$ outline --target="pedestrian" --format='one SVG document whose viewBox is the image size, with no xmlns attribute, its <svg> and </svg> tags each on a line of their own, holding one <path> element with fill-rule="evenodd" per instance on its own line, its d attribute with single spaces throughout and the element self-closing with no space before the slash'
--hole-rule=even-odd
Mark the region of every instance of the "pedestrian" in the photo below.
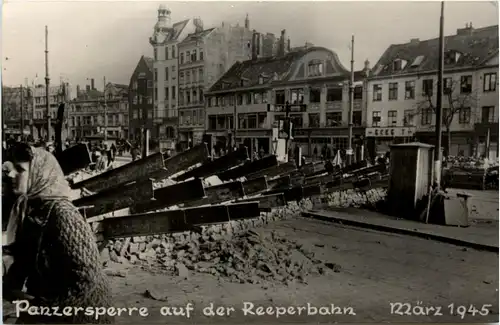
<svg viewBox="0 0 500 325">
<path fill-rule="evenodd" d="M 66 307 L 79 307 L 84 310 L 88 307 L 101 307 L 108 308 L 112 306 L 112 297 L 109 283 L 102 269 L 98 249 L 93 232 L 90 226 L 71 202 L 69 195 L 71 190 L 55 157 L 42 148 L 35 148 L 21 143 L 8 153 L 11 167 L 7 171 L 7 182 L 3 187 L 11 199 L 5 203 L 11 206 L 7 228 L 4 238 L 3 257 L 13 263 L 9 265 L 4 264 L 5 274 L 3 278 L 3 298 L 10 300 L 29 300 L 31 306 L 47 306 L 51 311 L 53 307 L 62 310 Z M 68 324 L 99 323 L 113 323 L 113 318 L 104 316 L 97 319 L 84 313 L 60 316 L 49 316 L 45 314 L 33 314 L 21 313 L 17 322 L 23 324 L 30 323 L 47 324 L 51 323 Z M 21 291 L 26 281 L 26 292 Z"/>
<path fill-rule="evenodd" d="M 116 148 L 115 143 L 112 143 L 111 148 L 112 153 L 113 157 L 113 159 L 116 155 L 117 151 L 117 146 Z"/>
</svg>

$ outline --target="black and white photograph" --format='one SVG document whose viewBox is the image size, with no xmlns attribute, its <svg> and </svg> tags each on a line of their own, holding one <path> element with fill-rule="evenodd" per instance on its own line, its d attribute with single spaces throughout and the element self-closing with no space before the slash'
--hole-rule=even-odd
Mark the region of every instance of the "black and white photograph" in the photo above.
<svg viewBox="0 0 500 325">
<path fill-rule="evenodd" d="M 1 5 L 2 273 L 2 322 L 6 324 L 77 324 L 442 323 L 499 323 L 499 5 L 497 1 L 136 1 L 7 0 Z"/>
</svg>

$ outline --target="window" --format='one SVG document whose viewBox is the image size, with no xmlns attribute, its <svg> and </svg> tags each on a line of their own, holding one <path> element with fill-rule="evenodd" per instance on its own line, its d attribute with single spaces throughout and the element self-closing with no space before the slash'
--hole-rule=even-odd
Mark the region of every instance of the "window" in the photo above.
<svg viewBox="0 0 500 325">
<path fill-rule="evenodd" d="M 179 84 L 184 84 L 184 72 L 180 72 L 179 75 Z"/>
<path fill-rule="evenodd" d="M 198 73 L 199 81 L 202 82 L 204 81 L 204 70 L 203 68 L 199 68 Z M 202 53 L 201 51 L 200 55 Z"/>
<path fill-rule="evenodd" d="M 156 48 L 154 50 L 154 59 L 156 62 L 157 58 L 157 54 L 158 52 Z"/>
<path fill-rule="evenodd" d="M 318 88 L 311 87 L 310 90 L 309 97 L 309 101 L 312 103 L 319 103 L 321 98 L 321 90 L 322 89 Z"/>
<path fill-rule="evenodd" d="M 329 127 L 334 127 L 341 126 L 342 124 L 342 112 L 329 112 L 331 113 L 326 113 L 326 126 Z"/>
<path fill-rule="evenodd" d="M 361 86 L 355 86 L 354 89 L 354 99 L 362 99 L 363 97 L 363 87 Z"/>
<path fill-rule="evenodd" d="M 187 63 L 189 63 L 191 58 L 190 51 L 187 51 L 186 54 L 186 58 L 185 56 L 186 62 Z"/>
<path fill-rule="evenodd" d="M 451 94 L 452 92 L 452 78 L 443 78 L 443 94 Z"/>
<path fill-rule="evenodd" d="M 180 56 L 180 64 L 183 64 L 184 62 L 184 53 L 181 53 Z"/>
<path fill-rule="evenodd" d="M 167 100 L 168 102 L 169 98 L 169 87 L 165 87 L 165 100 Z"/>
<path fill-rule="evenodd" d="M 190 71 L 186 71 L 185 74 L 185 82 L 187 83 L 191 83 L 191 78 Z"/>
<path fill-rule="evenodd" d="M 156 87 L 154 90 L 154 97 L 155 103 L 158 99 L 158 90 Z"/>
<path fill-rule="evenodd" d="M 318 62 L 312 61 L 308 66 L 308 76 L 311 77 L 318 76 L 322 76 L 323 74 L 323 64 L 322 62 Z"/>
<path fill-rule="evenodd" d="M 158 72 L 156 68 L 154 70 L 154 81 L 157 82 Z"/>
<path fill-rule="evenodd" d="M 195 103 L 197 103 L 199 98 L 198 95 L 197 91 L 196 90 L 192 90 L 192 101 Z"/>
<path fill-rule="evenodd" d="M 284 105 L 285 103 L 285 91 L 283 90 L 279 90 L 275 92 L 275 104 L 278 105 Z"/>
<path fill-rule="evenodd" d="M 255 93 L 253 94 L 254 100 L 254 104 L 261 104 L 262 102 L 262 94 L 260 93 Z"/>
<path fill-rule="evenodd" d="M 389 83 L 389 100 L 397 100 L 398 98 L 398 83 Z"/>
<path fill-rule="evenodd" d="M 291 97 L 291 104 L 303 104 L 304 102 L 304 93 L 303 89 L 292 89 L 290 93 Z"/>
<path fill-rule="evenodd" d="M 169 78 L 169 70 L 167 66 L 165 69 L 165 80 L 168 80 Z"/>
<path fill-rule="evenodd" d="M 388 126 L 396 126 L 397 124 L 397 111 L 393 110 L 389 111 L 388 112 Z"/>
<path fill-rule="evenodd" d="M 425 96 L 432 96 L 433 94 L 433 79 L 424 79 L 422 85 L 422 95 Z"/>
<path fill-rule="evenodd" d="M 171 53 L 172 60 L 173 59 L 177 58 L 176 57 L 175 46 L 172 46 Z"/>
<path fill-rule="evenodd" d="M 320 114 L 316 113 L 312 114 L 309 114 L 309 127 L 312 128 L 319 127 L 320 125 Z"/>
<path fill-rule="evenodd" d="M 172 86 L 171 90 L 172 88 L 172 99 L 175 100 L 176 98 L 176 87 L 174 86 Z"/>
<path fill-rule="evenodd" d="M 465 76 L 461 76 L 461 86 L 460 84 L 461 93 L 471 93 L 472 91 L 472 75 L 469 75 Z"/>
<path fill-rule="evenodd" d="M 197 51 L 195 50 L 194 49 L 191 55 L 191 61 L 193 62 L 197 61 Z"/>
<path fill-rule="evenodd" d="M 247 93 L 246 96 L 246 104 L 248 105 L 252 103 L 252 101 L 253 93 Z"/>
<path fill-rule="evenodd" d="M 373 111 L 372 114 L 372 127 L 380 127 L 381 117 L 381 112 L 379 111 Z"/>
<path fill-rule="evenodd" d="M 172 66 L 171 69 L 172 75 L 172 79 L 175 79 L 176 66 Z"/>
<path fill-rule="evenodd" d="M 301 114 L 291 114 L 290 117 L 290 121 L 291 121 L 294 128 L 300 128 L 304 127 L 303 115 Z"/>
<path fill-rule="evenodd" d="M 497 77 L 497 73 L 486 73 L 484 74 L 483 83 L 483 91 L 485 92 L 496 91 Z"/>
<path fill-rule="evenodd" d="M 148 80 L 147 83 L 147 88 L 153 88 L 153 81 L 152 80 Z"/>
<path fill-rule="evenodd" d="M 197 70 L 195 69 L 191 72 L 192 74 L 192 82 L 197 82 L 196 76 L 197 74 Z"/>
<path fill-rule="evenodd" d="M 426 108 L 422 110 L 421 120 L 421 124 L 424 125 L 430 125 L 432 121 L 432 114 L 433 112 L 431 108 Z"/>
<path fill-rule="evenodd" d="M 362 112 L 360 111 L 354 111 L 353 114 L 353 118 L 352 122 L 354 126 L 361 126 L 362 124 Z"/>
<path fill-rule="evenodd" d="M 264 78 L 261 76 L 259 76 L 258 79 L 258 84 L 263 84 L 264 82 Z"/>
<path fill-rule="evenodd" d="M 382 86 L 379 84 L 375 85 L 373 85 L 373 101 L 382 101 Z"/>
<path fill-rule="evenodd" d="M 415 97 L 415 81 L 406 81 L 405 84 L 405 99 L 414 99 Z"/>
<path fill-rule="evenodd" d="M 200 61 L 203 61 L 204 59 L 204 53 L 202 49 L 200 49 L 199 56 Z"/>
<path fill-rule="evenodd" d="M 191 94 L 189 90 L 186 90 L 185 92 L 186 104 L 190 104 L 191 102 Z"/>
<path fill-rule="evenodd" d="M 469 107 L 464 107 L 466 108 L 461 108 L 459 112 L 459 123 L 462 124 L 469 124 L 471 120 L 471 108 Z"/>
<path fill-rule="evenodd" d="M 404 112 L 403 125 L 406 126 L 413 126 L 413 117 L 414 115 L 413 110 L 405 110 Z"/>
<path fill-rule="evenodd" d="M 343 89 L 341 88 L 328 88 L 327 91 L 327 102 L 342 101 L 342 97 Z"/>
<path fill-rule="evenodd" d="M 486 107 L 482 107 L 481 122 L 482 123 L 494 123 L 495 121 L 495 115 L 494 117 L 495 107 L 493 106 L 484 106 Z"/>
</svg>

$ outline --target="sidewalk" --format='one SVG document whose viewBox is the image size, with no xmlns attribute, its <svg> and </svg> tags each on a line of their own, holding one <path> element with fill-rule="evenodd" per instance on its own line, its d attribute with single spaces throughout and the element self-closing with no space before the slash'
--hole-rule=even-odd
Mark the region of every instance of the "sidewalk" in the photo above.
<svg viewBox="0 0 500 325">
<path fill-rule="evenodd" d="M 460 227 L 444 226 L 420 223 L 419 222 L 395 218 L 371 211 L 356 209 L 341 209 L 335 210 L 310 210 L 302 213 L 302 216 L 347 225 L 387 232 L 403 234 L 445 242 L 456 245 L 470 247 L 475 249 L 498 252 L 499 246 L 499 237 L 498 222 L 494 221 L 487 223 L 470 220 L 470 227 Z"/>
</svg>

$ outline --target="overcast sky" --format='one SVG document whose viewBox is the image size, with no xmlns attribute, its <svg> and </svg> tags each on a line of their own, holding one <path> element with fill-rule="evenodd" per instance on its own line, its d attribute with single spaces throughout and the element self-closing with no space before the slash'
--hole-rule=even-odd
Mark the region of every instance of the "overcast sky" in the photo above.
<svg viewBox="0 0 500 325">
<path fill-rule="evenodd" d="M 111 82 L 128 84 L 131 75 L 141 55 L 152 56 L 153 51 L 148 40 L 152 34 L 160 2 L 135 1 L 131 2 L 99 1 L 90 2 L 50 1 L 10 1 L 3 4 L 2 37 L 2 60 L 3 84 L 8 85 L 18 85 L 28 78 L 30 83 L 38 73 L 37 83 L 44 83 L 44 25 L 49 26 L 49 70 L 52 84 L 59 84 L 61 77 L 69 81 L 73 86 L 77 84 L 84 86 L 87 78 L 96 78 L 96 88 L 101 89 L 104 75 Z M 349 69 L 350 53 L 349 46 L 351 35 L 355 34 L 355 68 L 361 70 L 365 59 L 369 59 L 372 67 L 387 47 L 391 44 L 408 42 L 412 38 L 428 39 L 438 37 L 440 2 L 177 2 L 164 2 L 170 10 L 173 22 L 198 16 L 202 18 L 205 28 L 221 25 L 221 21 L 244 24 L 245 13 L 249 13 L 251 28 L 263 32 L 271 32 L 278 36 L 281 29 L 286 29 L 293 47 L 304 45 L 306 41 L 334 50 L 339 56 L 344 66 Z M 472 22 L 475 28 L 498 24 L 498 8 L 491 2 L 446 2 L 445 15 L 445 35 L 453 34 L 467 22 Z"/>
</svg>

